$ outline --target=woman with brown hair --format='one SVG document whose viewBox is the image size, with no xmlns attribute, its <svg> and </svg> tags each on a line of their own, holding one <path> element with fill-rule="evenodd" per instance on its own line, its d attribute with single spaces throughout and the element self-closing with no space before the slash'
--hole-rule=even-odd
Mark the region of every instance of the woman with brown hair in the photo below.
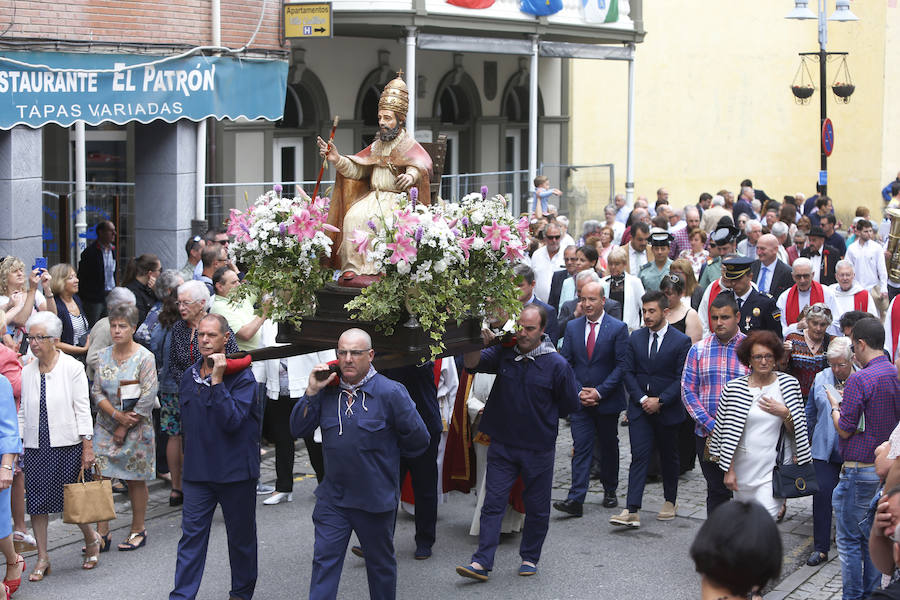
<svg viewBox="0 0 900 600">
<path fill-rule="evenodd" d="M 803 464 L 812 462 L 803 403 L 799 383 L 793 376 L 775 370 L 786 354 L 784 347 L 773 331 L 757 330 L 752 332 L 737 346 L 737 355 L 741 363 L 750 368 L 750 374 L 729 381 L 723 389 L 716 412 L 715 426 L 708 442 L 709 453 L 725 473 L 724 485 L 733 492 L 735 500 L 756 500 L 775 518 L 783 503 L 774 497 L 772 481 L 778 442 L 783 430 L 791 440 L 797 462 Z"/>
<path fill-rule="evenodd" d="M 673 261 L 668 272 L 683 275 L 684 279 L 684 296 L 690 300 L 698 285 L 698 281 L 694 274 L 691 262 L 683 257 Z"/>
<path fill-rule="evenodd" d="M 161 271 L 161 264 L 157 256 L 153 254 L 142 254 L 129 262 L 124 274 L 122 286 L 132 291 L 135 295 L 139 316 L 139 324 L 143 322 L 149 311 L 158 300 L 153 290 L 155 282 Z"/>
<path fill-rule="evenodd" d="M 75 268 L 65 262 L 53 266 L 50 270 L 50 286 L 54 296 L 56 312 L 62 324 L 62 333 L 57 348 L 73 356 L 84 364 L 90 342 L 90 327 L 83 309 L 83 305 L 77 293 L 79 289 L 79 282 Z"/>
</svg>

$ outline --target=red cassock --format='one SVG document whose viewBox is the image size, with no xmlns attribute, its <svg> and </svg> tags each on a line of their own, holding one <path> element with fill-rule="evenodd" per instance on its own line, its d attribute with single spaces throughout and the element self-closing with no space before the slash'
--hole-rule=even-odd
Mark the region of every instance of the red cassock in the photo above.
<svg viewBox="0 0 900 600">
<path fill-rule="evenodd" d="M 488 8 L 494 4 L 494 0 L 447 0 L 447 3 L 453 5 L 466 8 L 479 9 Z"/>
</svg>

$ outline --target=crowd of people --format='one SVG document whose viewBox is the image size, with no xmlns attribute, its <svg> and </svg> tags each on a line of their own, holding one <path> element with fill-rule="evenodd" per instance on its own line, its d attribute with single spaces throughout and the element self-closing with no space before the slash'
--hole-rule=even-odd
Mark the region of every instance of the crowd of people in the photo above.
<svg viewBox="0 0 900 600">
<path fill-rule="evenodd" d="M 708 522 L 691 551 L 706 586 L 738 595 L 757 593 L 778 574 L 781 561 L 757 560 L 757 568 L 734 580 L 721 574 L 751 554 L 721 550 L 725 528 L 746 519 L 767 544 L 790 505 L 772 486 L 782 460 L 813 470 L 814 549 L 807 564 L 827 561 L 834 522 L 846 599 L 867 598 L 886 574 L 884 594 L 897 587 L 900 547 L 893 546 L 900 510 L 900 380 L 895 365 L 900 329 L 899 283 L 888 278 L 887 222 L 874 223 L 862 207 L 844 237 L 828 196 L 790 196 L 776 202 L 744 180 L 737 199 L 726 189 L 677 210 L 663 188 L 652 206 L 641 196 L 630 206 L 618 195 L 599 221 L 587 220 L 577 242 L 549 200 L 562 194 L 541 177 L 534 203 L 530 257 L 514 268 L 523 308 L 516 320 L 495 316 L 484 325 L 485 349 L 431 363 L 379 372 L 371 365 L 377 349 L 363 330 L 345 330 L 334 350 L 238 366 L 224 360 L 228 353 L 274 345 L 277 326 L 267 318 L 268 298 L 231 299 L 242 278 L 228 251 L 228 235 L 215 229 L 186 241 L 184 266 L 167 270 L 155 255 L 142 254 L 123 267 L 117 263 L 114 223 L 103 221 L 76 269 L 67 264 L 28 270 L 16 256 L 0 262 L 0 510 L 0 550 L 7 559 L 6 590 L 14 593 L 28 567 L 19 552 L 38 551 L 27 579 L 36 583 L 51 573 L 47 538 L 48 516 L 63 510 L 63 488 L 85 470 L 110 479 L 132 504 L 130 532 L 113 541 L 108 522 L 82 526 L 84 570 L 95 569 L 107 550 L 134 551 L 147 545 L 148 482 L 160 476 L 171 481 L 169 503 L 184 510 L 173 598 L 194 598 L 199 587 L 213 509 L 221 504 L 227 525 L 232 569 L 231 598 L 251 598 L 256 580 L 256 494 L 269 506 L 292 501 L 295 440 L 302 438 L 318 480 L 311 598 L 335 598 L 351 531 L 359 540 L 352 553 L 365 558 L 371 597 L 394 598 L 398 574 L 392 536 L 399 505 L 415 512 L 415 559 L 429 559 L 435 542 L 437 506 L 451 489 L 479 496 L 470 533 L 478 537 L 477 551 L 456 570 L 464 578 L 489 581 L 501 532 L 521 532 L 519 576 L 536 575 L 552 509 L 575 518 L 586 515 L 589 481 L 600 480 L 603 507 L 613 510 L 610 527 L 640 529 L 645 482 L 653 474 L 662 478 L 664 503 L 654 517 L 662 522 L 678 518 L 678 476 L 699 464 L 707 485 Z M 566 498 L 550 503 L 557 435 L 562 418 L 572 430 L 571 485 Z M 276 486 L 258 483 L 261 437 L 275 444 Z M 621 465 L 619 430 L 628 425 L 631 461 Z M 617 489 L 622 467 L 628 468 L 627 491 Z M 900 204 L 899 181 L 891 188 L 892 203 Z"/>
</svg>

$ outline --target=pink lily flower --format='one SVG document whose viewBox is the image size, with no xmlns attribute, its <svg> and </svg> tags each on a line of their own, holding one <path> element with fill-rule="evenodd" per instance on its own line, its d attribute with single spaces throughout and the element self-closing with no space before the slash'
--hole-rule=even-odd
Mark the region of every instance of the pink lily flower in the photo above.
<svg viewBox="0 0 900 600">
<path fill-rule="evenodd" d="M 411 211 L 412 210 L 408 208 L 401 211 L 395 211 L 396 223 L 396 228 L 399 233 L 404 236 L 411 233 L 419 223 L 418 215 Z"/>
<path fill-rule="evenodd" d="M 498 225 L 497 221 L 493 220 L 491 226 L 483 226 L 482 231 L 485 236 L 485 241 L 490 243 L 493 250 L 498 251 L 500 250 L 502 242 L 508 242 L 510 239 L 510 227 L 505 225 Z"/>
<path fill-rule="evenodd" d="M 372 239 L 368 233 L 357 229 L 352 236 L 350 241 L 354 246 L 357 253 L 364 254 L 368 252 Z"/>
<path fill-rule="evenodd" d="M 519 260 L 524 258 L 523 247 L 515 241 L 511 241 L 511 242 L 507 244 L 503 257 L 503 259 L 511 261 L 515 260 Z"/>
<path fill-rule="evenodd" d="M 529 222 L 527 217 L 521 217 L 516 224 L 516 228 L 518 232 L 520 237 L 523 241 L 528 239 L 529 226 Z"/>
<path fill-rule="evenodd" d="M 393 252 L 390 259 L 391 264 L 396 264 L 402 260 L 403 261 L 409 262 L 409 259 L 416 256 L 417 252 L 413 239 L 404 235 L 396 243 L 389 243 L 385 246 Z"/>
<path fill-rule="evenodd" d="M 308 211 L 309 210 L 303 209 L 300 215 L 293 217 L 293 222 L 288 228 L 288 233 L 295 235 L 299 238 L 304 239 L 311 239 L 315 234 L 315 224 Z"/>
<path fill-rule="evenodd" d="M 474 235 L 466 238 L 462 238 L 457 241 L 467 261 L 470 255 L 470 249 L 472 248 L 475 237 Z"/>
</svg>

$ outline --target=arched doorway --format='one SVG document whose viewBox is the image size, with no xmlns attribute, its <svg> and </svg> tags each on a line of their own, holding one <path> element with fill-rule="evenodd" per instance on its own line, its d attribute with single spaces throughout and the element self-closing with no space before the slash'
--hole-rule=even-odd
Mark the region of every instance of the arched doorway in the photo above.
<svg viewBox="0 0 900 600">
<path fill-rule="evenodd" d="M 520 58 L 518 71 L 512 75 L 505 85 L 501 98 L 501 116 L 506 118 L 503 149 L 502 171 L 526 171 L 528 164 L 529 84 L 528 59 Z M 521 202 L 520 206 L 527 206 L 527 197 L 530 184 L 527 180 L 527 173 L 505 175 L 501 187 L 515 199 Z M 544 115 L 542 95 L 538 89 L 538 118 Z"/>
<path fill-rule="evenodd" d="M 357 120 L 363 124 L 358 131 L 360 147 L 365 147 L 372 143 L 378 130 L 378 103 L 382 92 L 387 83 L 397 77 L 397 71 L 391 68 L 389 64 L 390 58 L 390 53 L 383 50 L 379 52 L 379 66 L 368 73 L 364 79 L 357 94 L 354 113 Z"/>
<path fill-rule="evenodd" d="M 475 169 L 476 161 L 477 136 L 475 124 L 482 117 L 481 96 L 479 90 L 472 78 L 464 69 L 461 54 L 453 54 L 454 67 L 439 82 L 436 89 L 432 113 L 437 124 L 437 135 L 447 135 L 447 156 L 444 171 L 445 176 L 471 172 Z M 447 178 L 442 183 L 441 194 L 443 198 L 458 198 L 471 190 L 461 189 L 458 184 L 459 178 Z"/>
</svg>

